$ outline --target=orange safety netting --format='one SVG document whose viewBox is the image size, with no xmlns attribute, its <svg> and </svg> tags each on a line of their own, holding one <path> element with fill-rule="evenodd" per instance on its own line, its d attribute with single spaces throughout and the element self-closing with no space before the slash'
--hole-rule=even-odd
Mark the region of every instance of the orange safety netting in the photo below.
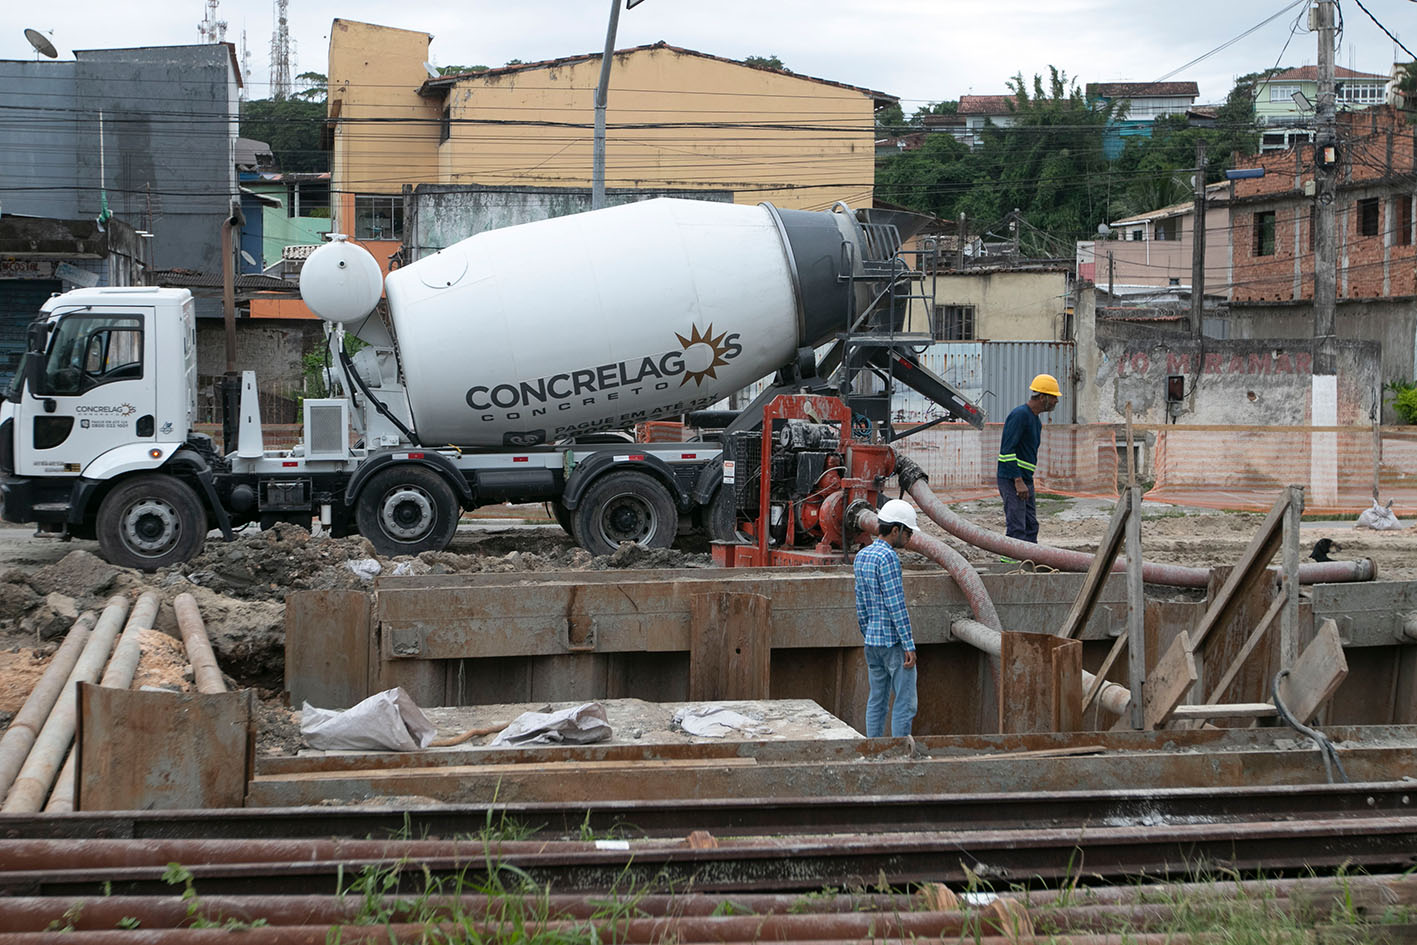
<svg viewBox="0 0 1417 945">
<path fill-rule="evenodd" d="M 1148 500 L 1221 509 L 1264 511 L 1272 507 L 1279 491 L 1289 484 L 1305 486 L 1305 512 L 1320 514 L 1354 514 L 1371 506 L 1375 483 L 1382 503 L 1392 499 L 1394 511 L 1403 516 L 1417 512 L 1417 427 L 1381 428 L 1376 437 L 1372 428 L 1319 427 L 1183 428 L 1161 427 L 1155 429 L 1153 464 L 1156 485 L 1145 495 Z"/>
<path fill-rule="evenodd" d="M 960 423 L 942 424 L 910 435 L 904 427 L 896 431 L 909 434 L 894 444 L 897 453 L 915 460 L 929 477 L 931 490 L 946 501 L 960 501 L 997 496 L 997 458 L 1003 423 L 988 423 L 981 431 Z M 1118 494 L 1117 426 L 1110 424 L 1067 425 L 1047 423 L 1043 428 L 1035 485 L 1038 492 L 1084 497 L 1116 498 Z"/>
</svg>

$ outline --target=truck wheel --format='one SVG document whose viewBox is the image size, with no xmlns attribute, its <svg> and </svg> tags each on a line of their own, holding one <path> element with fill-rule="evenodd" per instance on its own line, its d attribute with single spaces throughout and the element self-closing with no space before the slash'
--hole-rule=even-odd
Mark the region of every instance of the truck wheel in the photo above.
<svg viewBox="0 0 1417 945">
<path fill-rule="evenodd" d="M 183 481 L 164 475 L 143 475 L 127 480 L 116 487 L 102 500 L 97 517 L 97 537 L 103 557 L 111 564 L 151 571 L 188 561 L 201 547 L 207 531 L 206 513 L 194 490 Z"/>
<path fill-rule="evenodd" d="M 455 533 L 461 510 L 453 490 L 440 475 L 419 465 L 383 469 L 372 476 L 361 492 L 355 509 L 359 533 L 369 539 L 377 553 L 386 557 L 417 554 L 447 547 Z"/>
<path fill-rule="evenodd" d="M 678 513 L 670 493 L 660 482 L 642 472 L 622 471 L 609 474 L 594 482 L 581 498 L 573 515 L 574 535 L 580 545 L 595 555 L 612 554 L 622 542 L 631 541 L 648 548 L 668 548 L 677 534 Z"/>
</svg>

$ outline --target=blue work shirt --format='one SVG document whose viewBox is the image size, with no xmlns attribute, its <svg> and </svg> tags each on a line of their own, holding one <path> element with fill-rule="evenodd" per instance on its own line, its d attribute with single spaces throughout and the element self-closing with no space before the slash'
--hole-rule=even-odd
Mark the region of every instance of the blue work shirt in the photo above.
<svg viewBox="0 0 1417 945">
<path fill-rule="evenodd" d="M 1026 403 L 1015 408 L 1008 414 L 1003 429 L 997 463 L 997 478 L 1011 480 L 1021 477 L 1027 482 L 1032 483 L 1037 466 L 1037 459 L 1042 427 L 1041 420 Z"/>
<path fill-rule="evenodd" d="M 867 646 L 901 646 L 909 652 L 915 649 L 903 591 L 902 568 L 897 551 L 884 538 L 879 538 L 856 555 L 853 565 L 855 578 L 855 599 L 859 626 Z"/>
</svg>

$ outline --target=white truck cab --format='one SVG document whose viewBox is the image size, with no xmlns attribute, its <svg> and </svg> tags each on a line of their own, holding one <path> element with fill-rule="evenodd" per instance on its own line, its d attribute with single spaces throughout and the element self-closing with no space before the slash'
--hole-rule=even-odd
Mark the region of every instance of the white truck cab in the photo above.
<svg viewBox="0 0 1417 945">
<path fill-rule="evenodd" d="M 6 521 L 35 522 L 41 530 L 87 535 L 105 491 L 102 485 L 132 473 L 161 468 L 188 438 L 195 416 L 197 377 L 194 303 L 188 290 L 142 287 L 81 289 L 48 299 L 31 327 L 29 349 L 10 385 L 0 417 L 9 456 L 0 455 L 0 496 Z M 144 514 L 162 519 L 166 510 L 152 507 L 130 512 L 129 535 L 139 547 Z"/>
</svg>

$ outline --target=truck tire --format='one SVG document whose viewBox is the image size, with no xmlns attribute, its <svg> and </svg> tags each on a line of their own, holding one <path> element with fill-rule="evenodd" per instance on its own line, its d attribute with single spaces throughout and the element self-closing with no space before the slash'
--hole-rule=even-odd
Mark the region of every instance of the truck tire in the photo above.
<svg viewBox="0 0 1417 945">
<path fill-rule="evenodd" d="M 444 549 L 452 540 L 462 511 L 452 488 L 438 473 L 421 466 L 408 465 L 383 469 L 371 476 L 361 492 L 356 504 L 356 519 L 359 533 L 369 540 L 378 554 L 391 557 Z"/>
<path fill-rule="evenodd" d="M 566 534 L 574 538 L 573 514 L 560 500 L 551 500 L 548 505 L 558 525 L 564 530 Z"/>
<path fill-rule="evenodd" d="M 678 513 L 670 493 L 658 480 L 642 472 L 625 470 L 608 474 L 597 480 L 586 490 L 573 514 L 574 536 L 580 545 L 595 555 L 613 554 L 623 541 L 632 541 L 647 548 L 668 548 L 677 534 Z"/>
<path fill-rule="evenodd" d="M 97 537 L 102 555 L 111 564 L 147 571 L 153 571 L 187 561 L 201 549 L 207 530 L 206 512 L 196 493 L 187 483 L 168 475 L 148 474 L 134 477 L 117 485 L 100 503 L 96 525 Z"/>
</svg>

